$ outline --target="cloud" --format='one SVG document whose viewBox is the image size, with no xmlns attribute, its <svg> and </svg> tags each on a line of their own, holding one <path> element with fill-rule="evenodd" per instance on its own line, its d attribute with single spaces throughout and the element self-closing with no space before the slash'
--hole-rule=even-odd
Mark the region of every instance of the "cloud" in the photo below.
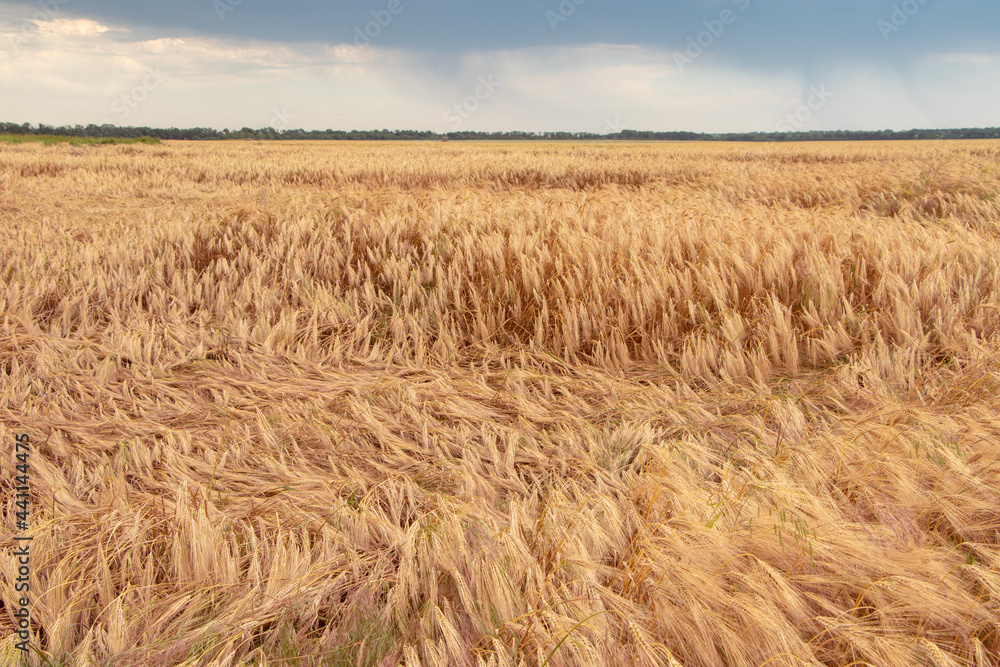
<svg viewBox="0 0 1000 667">
<path fill-rule="evenodd" d="M 998 57 L 994 55 L 985 53 L 948 53 L 932 56 L 931 59 L 950 64 L 985 64 L 994 62 Z"/>
<path fill-rule="evenodd" d="M 713 47 L 713 57 L 752 69 L 793 67 L 805 59 L 835 59 L 848 52 L 869 60 L 903 60 L 928 53 L 964 50 L 968 45 L 995 44 L 1000 6 L 995 0 L 938 0 L 922 3 L 887 45 L 878 27 L 879 20 L 891 20 L 894 9 L 903 0 L 676 0 L 666 3 L 661 0 L 589 0 L 579 5 L 553 32 L 545 12 L 559 11 L 559 0 L 508 0 L 502 3 L 471 3 L 464 0 L 400 0 L 401 10 L 377 36 L 378 46 L 428 54 L 460 55 L 479 50 L 521 49 L 606 43 L 631 44 L 667 50 L 683 49 L 688 37 L 704 29 L 703 22 L 716 19 L 723 9 L 735 10 L 739 18 Z M 191 36 L 298 43 L 353 43 L 357 28 L 375 20 L 374 16 L 387 9 L 388 0 L 285 0 L 280 3 L 231 3 L 233 8 L 221 21 L 209 0 L 178 0 L 143 4 L 128 0 L 91 0 L 83 4 L 75 0 L 62 6 L 60 12 L 166 36 Z M 38 9 L 34 2 L 6 3 L 28 16 Z"/>
<path fill-rule="evenodd" d="M 814 85 L 829 84 L 836 96 L 810 119 L 811 129 L 909 128 L 912 123 L 947 125 L 997 124 L 989 116 L 999 97 L 981 82 L 993 79 L 1000 59 L 984 31 L 1000 5 L 988 5 L 940 0 L 925 4 L 886 42 L 876 22 L 893 11 L 889 1 L 750 0 L 744 12 L 734 0 L 636 0 L 624 6 L 607 0 L 586 0 L 553 32 L 544 14 L 559 2 L 459 3 L 455 0 L 400 0 L 404 9 L 360 47 L 355 33 L 388 5 L 388 0 L 367 0 L 366 4 L 288 0 L 282 6 L 239 2 L 221 21 L 209 2 L 135 3 L 103 1 L 59 4 L 58 15 L 34 19 L 38 4 L 0 2 L 0 44 L 12 42 L 15 48 L 0 49 L 0 93 L 5 101 L 5 120 L 71 124 L 106 117 L 110 106 L 141 84 L 151 67 L 164 74 L 164 84 L 133 96 L 144 98 L 128 115 L 129 124 L 223 127 L 266 126 L 277 107 L 295 118 L 296 126 L 326 129 L 435 128 L 449 108 L 473 95 L 480 77 L 493 76 L 503 85 L 462 122 L 462 129 L 603 131 L 611 118 L 632 129 L 720 131 L 772 130 L 775 120 L 796 109 Z M 679 72 L 673 56 L 726 8 L 739 12 L 696 61 Z M 961 106 L 938 103 L 938 99 L 962 100 Z"/>
<path fill-rule="evenodd" d="M 38 32 L 47 35 L 70 36 L 93 36 L 112 31 L 109 27 L 91 19 L 76 19 L 54 18 L 48 20 L 36 19 L 29 19 L 35 25 Z M 124 31 L 126 29 L 118 29 Z"/>
</svg>

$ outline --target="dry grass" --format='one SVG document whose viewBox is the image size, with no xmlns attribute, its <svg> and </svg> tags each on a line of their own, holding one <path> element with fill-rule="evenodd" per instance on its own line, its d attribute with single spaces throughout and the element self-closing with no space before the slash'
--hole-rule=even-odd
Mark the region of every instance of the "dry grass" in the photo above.
<svg viewBox="0 0 1000 667">
<path fill-rule="evenodd" d="M 56 665 L 772 665 L 1000 665 L 1000 199 L 1000 142 L 794 145 L 218 144 L 169 142 L 159 146 L 0 146 L 0 479 L 6 512 L 0 537 L 9 545 L 13 523 L 14 434 L 28 432 L 33 438 L 33 611 L 38 644 Z M 0 639 L 13 631 L 15 565 L 9 554 L 0 563 Z"/>
</svg>

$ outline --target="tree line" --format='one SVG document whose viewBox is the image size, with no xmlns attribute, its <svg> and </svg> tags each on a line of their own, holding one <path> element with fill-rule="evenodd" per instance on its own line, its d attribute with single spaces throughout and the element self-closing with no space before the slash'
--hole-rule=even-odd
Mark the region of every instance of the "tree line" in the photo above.
<svg viewBox="0 0 1000 667">
<path fill-rule="evenodd" d="M 557 141 L 562 140 L 691 141 L 725 141 L 760 142 L 823 141 L 967 139 L 1000 138 L 1000 128 L 930 129 L 863 131 L 750 132 L 740 133 L 700 133 L 681 131 L 664 132 L 628 130 L 605 134 L 561 131 L 535 132 L 514 131 L 494 132 L 465 131 L 441 133 L 411 130 L 319 130 L 259 128 L 244 127 L 239 130 L 204 128 L 185 128 L 121 127 L 109 124 L 95 125 L 54 126 L 43 124 L 0 123 L 0 134 L 26 134 L 97 138 L 129 138 L 150 137 L 167 140 L 214 140 L 237 139 L 270 140 L 435 140 Z"/>
</svg>

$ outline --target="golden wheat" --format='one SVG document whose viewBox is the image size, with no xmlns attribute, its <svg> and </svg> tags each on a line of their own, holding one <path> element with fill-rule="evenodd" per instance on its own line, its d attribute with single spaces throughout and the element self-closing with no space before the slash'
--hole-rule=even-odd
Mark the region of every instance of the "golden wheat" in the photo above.
<svg viewBox="0 0 1000 667">
<path fill-rule="evenodd" d="M 577 144 L 167 143 L 155 146 L 0 145 L 0 481 L 6 515 L 0 535 L 10 545 L 14 523 L 14 435 L 31 435 L 33 638 L 51 663 L 79 665 L 688 665 L 1000 665 L 1000 198 L 1000 142 L 973 142 L 761 145 Z M 17 564 L 9 555 L 0 562 L 3 652 L 11 652 Z"/>
</svg>

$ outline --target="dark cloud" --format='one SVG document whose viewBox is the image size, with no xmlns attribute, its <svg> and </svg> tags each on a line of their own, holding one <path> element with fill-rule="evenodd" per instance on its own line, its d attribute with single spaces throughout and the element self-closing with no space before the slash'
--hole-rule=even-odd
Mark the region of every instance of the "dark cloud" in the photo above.
<svg viewBox="0 0 1000 667">
<path fill-rule="evenodd" d="M 703 57 L 756 69 L 803 71 L 829 60 L 856 59 L 894 64 L 933 52 L 996 49 L 1000 44 L 1000 4 L 994 0 L 684 0 L 666 3 L 661 0 L 582 0 L 509 0 L 492 2 L 461 0 L 398 0 L 398 14 L 389 13 L 390 0 L 366 0 L 362 2 L 303 0 L 172 0 L 168 2 L 140 2 L 117 0 L 73 0 L 60 7 L 60 14 L 131 27 L 139 33 L 154 36 L 210 36 L 290 42 L 321 41 L 333 43 L 354 42 L 359 28 L 379 33 L 371 41 L 383 47 L 397 47 L 421 51 L 431 57 L 452 58 L 472 51 L 602 43 L 635 44 L 670 50 L 682 50 L 725 10 L 733 12 L 734 19 L 713 41 Z M 892 22 L 894 12 L 899 29 L 885 35 L 878 21 Z M 38 3 L 19 2 L 28 14 L 38 9 Z"/>
</svg>

